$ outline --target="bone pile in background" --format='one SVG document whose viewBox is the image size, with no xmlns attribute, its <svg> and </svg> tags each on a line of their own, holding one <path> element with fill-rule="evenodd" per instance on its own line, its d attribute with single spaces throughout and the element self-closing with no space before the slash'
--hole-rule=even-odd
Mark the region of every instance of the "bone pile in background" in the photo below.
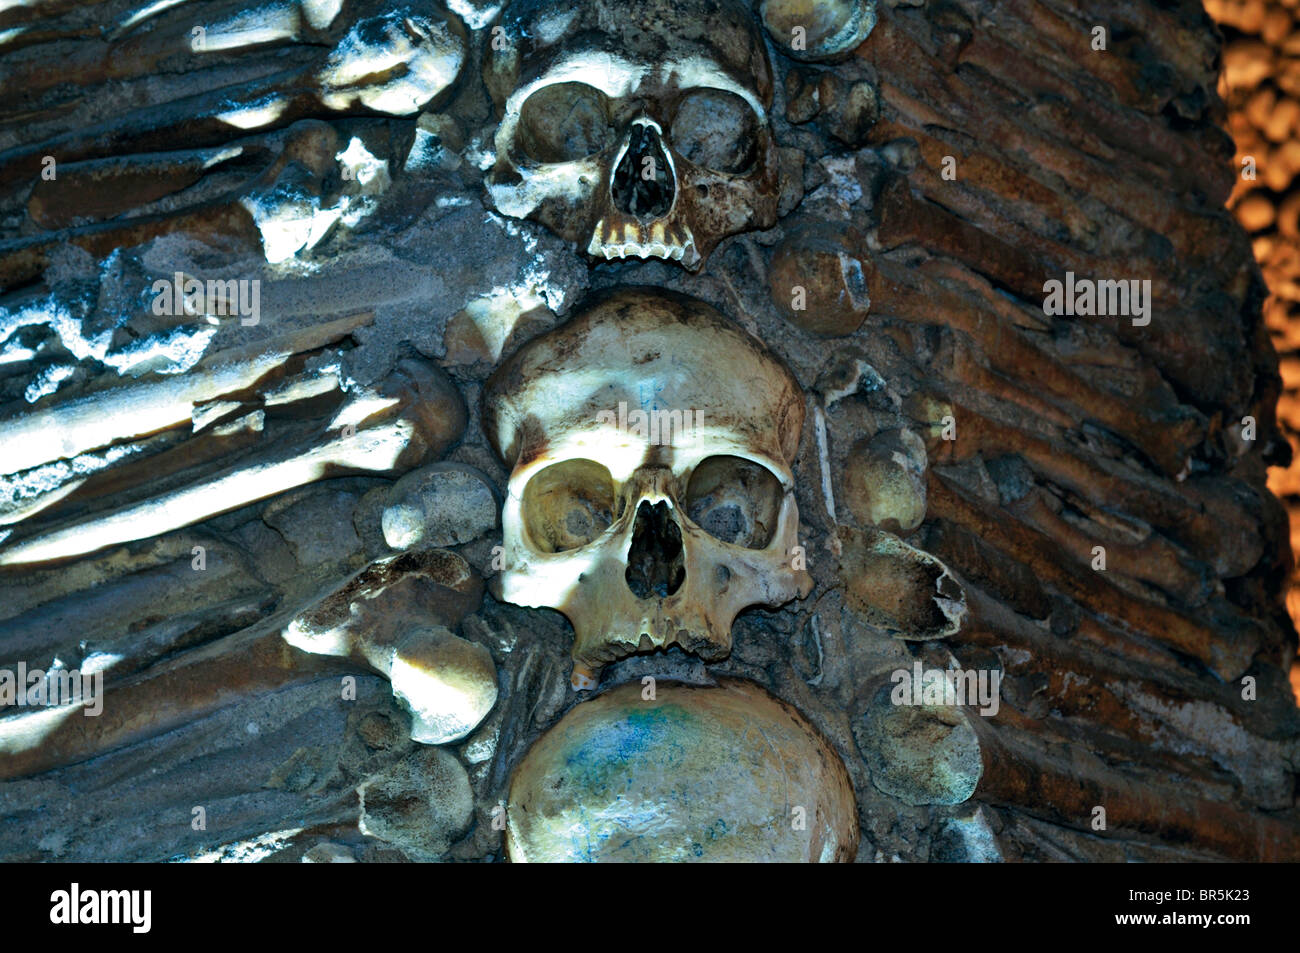
<svg viewBox="0 0 1300 953">
<path fill-rule="evenodd" d="M 1300 551 L 1300 177 L 1300 16 L 1300 4 L 1294 0 L 1206 0 L 1206 11 L 1218 22 L 1226 37 L 1220 91 L 1229 110 L 1228 125 L 1237 146 L 1236 167 L 1248 174 L 1240 176 L 1228 204 L 1253 239 L 1253 248 L 1271 293 L 1264 305 L 1265 320 L 1279 356 L 1284 391 L 1278 405 L 1279 424 L 1295 453 L 1290 467 L 1270 471 L 1269 488 L 1287 504 L 1293 549 Z M 1300 577 L 1293 576 L 1287 604 L 1293 618 L 1300 618 Z M 1297 661 L 1290 678 L 1300 700 L 1300 665 Z"/>
</svg>

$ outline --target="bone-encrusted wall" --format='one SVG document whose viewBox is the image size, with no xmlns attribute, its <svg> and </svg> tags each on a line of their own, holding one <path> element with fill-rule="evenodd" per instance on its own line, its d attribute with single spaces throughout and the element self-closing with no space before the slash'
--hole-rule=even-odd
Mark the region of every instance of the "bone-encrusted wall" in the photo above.
<svg viewBox="0 0 1300 953">
<path fill-rule="evenodd" d="M 602 672 L 602 689 L 641 679 L 747 679 L 801 712 L 845 765 L 857 804 L 861 861 L 1297 859 L 1300 721 L 1287 679 L 1297 641 L 1281 599 L 1291 568 L 1284 509 L 1266 489 L 1268 467 L 1290 462 L 1275 408 L 1282 387 L 1250 240 L 1224 207 L 1238 180 L 1217 85 L 1221 41 L 1200 3 L 881 2 L 871 34 L 846 58 L 818 61 L 784 45 L 784 4 L 768 2 L 777 223 L 724 238 L 696 273 L 671 260 L 596 259 L 539 223 L 500 212 L 489 191 L 500 111 L 480 73 L 493 54 L 495 8 L 462 1 L 450 12 L 377 3 L 206 4 L 165 9 L 49 1 L 0 12 L 0 284 L 0 667 L 103 673 L 102 714 L 8 711 L 0 721 L 0 857 L 7 859 L 502 859 L 510 776 L 544 732 L 591 696 L 570 688 L 572 627 L 561 613 L 512 605 L 486 592 L 501 569 L 499 510 L 510 473 L 484 434 L 484 381 L 521 346 L 579 312 L 588 293 L 633 284 L 703 299 L 781 357 L 804 392 L 805 422 L 793 466 L 799 538 L 814 585 L 808 598 L 739 615 L 729 657 L 705 664 L 678 651 L 622 658 Z M 890 683 L 916 666 L 998 674 L 995 706 L 896 705 Z M 1048 281 L 1150 281 L 1147 314 L 1048 314 Z M 421 707 L 419 672 L 456 672 L 456 715 Z M 373 56 L 405 69 L 368 71 Z"/>
</svg>

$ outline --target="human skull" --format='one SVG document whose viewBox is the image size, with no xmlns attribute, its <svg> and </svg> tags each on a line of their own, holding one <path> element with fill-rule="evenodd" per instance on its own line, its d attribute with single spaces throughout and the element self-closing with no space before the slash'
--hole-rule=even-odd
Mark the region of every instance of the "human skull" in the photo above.
<svg viewBox="0 0 1300 953">
<path fill-rule="evenodd" d="M 626 287 L 600 299 L 566 324 L 526 345 L 495 373 L 484 394 L 484 421 L 490 440 L 512 470 L 503 509 L 503 570 L 493 582 L 498 598 L 515 604 L 559 609 L 574 624 L 574 687 L 591 687 L 600 666 L 627 655 L 676 645 L 710 662 L 730 653 L 732 620 L 745 606 L 775 606 L 808 593 L 812 585 L 797 544 L 798 517 L 792 468 L 804 416 L 804 398 L 791 373 L 764 346 L 703 302 L 659 289 Z"/>
<path fill-rule="evenodd" d="M 776 222 L 779 168 L 767 114 L 772 98 L 772 71 L 762 36 L 747 5 L 732 0 L 586 0 L 559 6 L 542 0 L 514 0 L 495 26 L 484 77 L 502 116 L 495 138 L 497 162 L 487 181 L 491 198 L 502 214 L 538 221 L 598 259 L 655 257 L 678 260 L 691 271 L 698 268 L 721 239 L 750 228 L 768 228 Z"/>
</svg>

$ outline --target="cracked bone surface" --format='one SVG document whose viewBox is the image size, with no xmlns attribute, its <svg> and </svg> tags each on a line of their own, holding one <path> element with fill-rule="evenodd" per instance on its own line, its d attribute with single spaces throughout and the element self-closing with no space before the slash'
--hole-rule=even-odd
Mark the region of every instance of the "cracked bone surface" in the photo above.
<svg viewBox="0 0 1300 953">
<path fill-rule="evenodd" d="M 730 653 L 732 620 L 747 605 L 781 605 L 811 590 L 812 580 L 801 567 L 792 463 L 804 417 L 804 396 L 788 369 L 759 342 L 702 301 L 656 289 L 632 288 L 616 291 L 584 307 L 570 322 L 526 345 L 494 375 L 485 392 L 485 427 L 511 471 L 502 517 L 505 567 L 494 583 L 501 598 L 519 605 L 557 608 L 574 623 L 574 685 L 584 684 L 603 664 L 629 654 L 677 645 L 710 661 Z"/>
<path fill-rule="evenodd" d="M 840 757 L 804 717 L 754 683 L 727 678 L 714 687 L 659 681 L 653 700 L 644 699 L 640 683 L 626 683 L 577 706 L 536 742 L 512 776 L 507 811 L 507 851 L 514 862 L 847 862 L 855 858 L 859 833 L 854 791 Z"/>
<path fill-rule="evenodd" d="M 778 164 L 767 112 L 773 96 L 772 74 L 761 32 L 748 6 L 733 0 L 583 0 L 560 11 L 544 0 L 514 0 L 498 21 L 502 43 L 493 42 L 484 77 L 503 117 L 496 134 L 497 163 L 488 181 L 488 193 L 502 214 L 539 221 L 597 260 L 652 257 L 675 260 L 695 271 L 721 239 L 746 230 L 767 228 L 776 223 Z"/>
<path fill-rule="evenodd" d="M 412 717 L 411 740 L 426 744 L 444 744 L 464 738 L 484 719 L 497 700 L 497 673 L 489 649 L 454 635 L 445 625 L 430 625 L 434 619 L 453 625 L 478 606 L 482 593 L 482 581 L 459 556 L 444 550 L 429 550 L 380 559 L 294 619 L 281 632 L 287 643 L 315 655 L 350 657 L 366 663 L 391 680 L 394 695 Z"/>
</svg>

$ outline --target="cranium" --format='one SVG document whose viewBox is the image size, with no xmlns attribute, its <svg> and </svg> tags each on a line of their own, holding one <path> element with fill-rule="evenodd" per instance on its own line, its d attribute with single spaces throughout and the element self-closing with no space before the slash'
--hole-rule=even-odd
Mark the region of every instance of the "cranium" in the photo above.
<svg viewBox="0 0 1300 953">
<path fill-rule="evenodd" d="M 694 271 L 722 238 L 748 229 L 771 227 L 777 217 L 778 163 L 767 116 L 772 97 L 772 73 L 762 37 L 747 6 L 733 0 L 587 0 L 559 6 L 540 0 L 515 0 L 495 28 L 484 77 L 503 117 L 496 133 L 497 162 L 487 184 L 493 201 L 504 215 L 537 220 L 597 258 L 672 258 Z"/>
<path fill-rule="evenodd" d="M 503 570 L 494 581 L 497 597 L 515 604 L 560 609 L 574 625 L 574 686 L 590 688 L 601 665 L 632 653 L 677 645 L 709 662 L 730 653 L 732 622 L 739 611 L 752 604 L 779 605 L 812 589 L 797 543 L 798 516 L 791 465 L 805 415 L 802 393 L 788 369 L 759 342 L 701 301 L 657 289 L 626 287 L 597 301 L 561 327 L 529 343 L 496 372 L 485 393 L 485 424 L 492 443 L 512 469 L 503 510 Z"/>
</svg>

